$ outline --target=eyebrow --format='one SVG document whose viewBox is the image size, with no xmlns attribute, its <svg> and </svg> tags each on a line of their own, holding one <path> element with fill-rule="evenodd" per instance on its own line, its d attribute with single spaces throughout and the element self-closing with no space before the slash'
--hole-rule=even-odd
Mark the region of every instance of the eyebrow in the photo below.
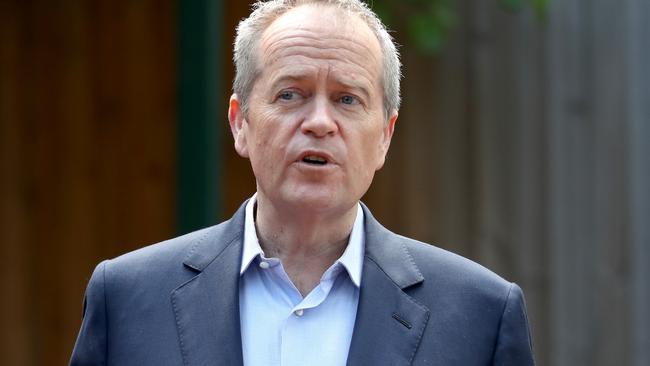
<svg viewBox="0 0 650 366">
<path fill-rule="evenodd" d="M 274 79 L 271 84 L 271 89 L 274 90 L 278 87 L 278 85 L 288 81 L 298 82 L 302 82 L 311 78 L 312 77 L 309 73 L 297 72 L 293 72 L 295 73 L 290 73 L 279 76 Z M 333 76 L 330 74 L 329 78 L 332 78 L 333 82 L 338 85 L 346 89 L 354 90 L 358 90 L 365 98 L 370 99 L 370 91 L 362 83 L 354 82 L 348 82 L 347 80 L 343 80 L 339 77 Z"/>
<path fill-rule="evenodd" d="M 364 96 L 365 98 L 369 100 L 370 98 L 370 91 L 364 86 L 360 84 L 362 83 L 352 83 L 342 80 L 338 78 L 334 78 L 335 83 L 340 85 L 347 89 L 356 90 L 360 91 Z"/>
<path fill-rule="evenodd" d="M 290 74 L 285 74 L 278 77 L 274 78 L 271 84 L 271 90 L 275 90 L 279 84 L 289 81 L 298 82 L 303 81 L 309 78 L 307 74 L 305 73 L 294 73 Z"/>
</svg>

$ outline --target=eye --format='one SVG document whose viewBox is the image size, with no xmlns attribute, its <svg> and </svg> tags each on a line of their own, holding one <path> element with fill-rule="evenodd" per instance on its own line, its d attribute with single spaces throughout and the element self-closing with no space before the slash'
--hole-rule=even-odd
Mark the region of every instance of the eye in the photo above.
<svg viewBox="0 0 650 366">
<path fill-rule="evenodd" d="M 339 100 L 342 104 L 351 105 L 355 105 L 360 104 L 360 103 L 359 99 L 351 95 L 342 95 Z"/>
<path fill-rule="evenodd" d="M 278 99 L 286 101 L 290 101 L 295 99 L 297 98 L 297 94 L 295 91 L 289 90 L 284 90 L 286 91 L 282 91 L 278 96 Z"/>
</svg>

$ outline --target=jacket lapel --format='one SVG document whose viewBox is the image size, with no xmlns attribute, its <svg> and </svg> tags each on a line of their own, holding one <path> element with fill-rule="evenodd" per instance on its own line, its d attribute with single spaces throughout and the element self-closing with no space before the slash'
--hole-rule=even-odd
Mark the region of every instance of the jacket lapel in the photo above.
<svg viewBox="0 0 650 366">
<path fill-rule="evenodd" d="M 209 230 L 207 234 L 196 243 L 183 263 L 188 270 L 196 272 L 196 276 L 180 286 L 172 292 L 171 299 L 176 322 L 182 355 L 185 365 L 228 365 L 239 366 L 243 364 L 242 356 L 238 294 L 239 270 L 243 235 L 245 203 L 232 219 Z"/>
<path fill-rule="evenodd" d="M 380 225 L 372 216 L 367 208 L 363 205 L 366 231 L 365 246 L 366 250 L 363 268 L 358 311 L 347 363 L 351 366 L 362 365 L 411 365 L 429 318 L 429 310 L 403 291 L 423 281 L 423 277 L 402 242 L 392 233 Z"/>
<path fill-rule="evenodd" d="M 184 365 L 243 365 L 242 356 L 239 308 L 239 275 L 244 223 L 244 203 L 232 219 L 211 229 L 194 245 L 183 264 L 197 275 L 171 292 L 171 298 Z M 357 315 L 347 365 L 411 365 L 412 361 L 429 318 L 429 310 L 409 296 L 404 290 L 421 282 L 423 278 L 403 244 L 395 235 L 380 225 L 372 216 L 366 206 L 362 205 L 365 217 L 365 256 Z"/>
</svg>

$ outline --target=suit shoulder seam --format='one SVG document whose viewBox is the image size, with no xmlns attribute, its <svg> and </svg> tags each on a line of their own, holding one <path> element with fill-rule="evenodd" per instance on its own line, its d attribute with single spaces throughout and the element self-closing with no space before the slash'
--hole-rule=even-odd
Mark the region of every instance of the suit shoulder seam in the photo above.
<svg viewBox="0 0 650 366">
<path fill-rule="evenodd" d="M 493 362 L 498 348 L 501 335 L 501 329 L 503 322 L 504 316 L 514 284 L 510 281 L 509 283 L 508 291 L 503 302 L 502 308 L 500 314 L 499 322 L 497 328 L 497 334 L 495 338 L 495 341 L 493 349 L 492 360 Z"/>
</svg>

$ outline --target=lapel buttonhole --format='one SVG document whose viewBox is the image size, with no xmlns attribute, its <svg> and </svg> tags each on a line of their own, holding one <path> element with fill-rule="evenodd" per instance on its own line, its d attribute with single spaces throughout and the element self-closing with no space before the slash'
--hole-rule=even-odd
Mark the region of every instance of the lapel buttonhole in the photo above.
<svg viewBox="0 0 650 366">
<path fill-rule="evenodd" d="M 408 329 L 411 329 L 413 325 L 406 320 L 402 318 L 399 314 L 393 312 L 392 317 L 405 327 Z"/>
</svg>

